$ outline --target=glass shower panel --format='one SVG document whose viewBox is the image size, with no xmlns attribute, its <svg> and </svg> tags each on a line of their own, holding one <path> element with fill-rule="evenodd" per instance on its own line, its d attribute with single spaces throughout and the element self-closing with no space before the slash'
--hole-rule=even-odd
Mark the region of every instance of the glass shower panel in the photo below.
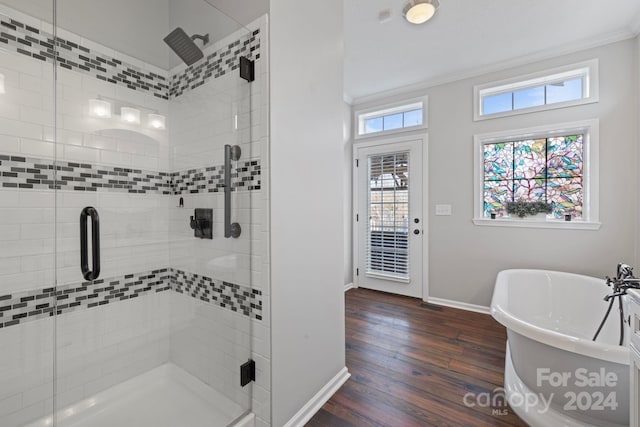
<svg viewBox="0 0 640 427">
<path fill-rule="evenodd" d="M 57 0 L 59 66 L 57 77 L 57 164 L 60 169 L 56 201 L 57 245 L 56 411 L 58 424 L 97 426 L 127 425 L 146 426 L 226 426 L 250 410 L 251 386 L 240 386 L 240 365 L 249 361 L 253 295 L 250 278 L 251 248 L 250 197 L 252 173 L 260 167 L 251 155 L 250 84 L 238 76 L 240 56 L 251 55 L 250 33 L 203 0 L 156 2 Z M 225 237 L 225 208 L 230 222 L 239 224 L 240 237 Z M 225 145 L 232 146 L 234 155 L 225 162 Z M 194 62 L 188 66 L 180 58 Z"/>
<path fill-rule="evenodd" d="M 170 296 L 167 196 L 170 190 L 167 180 L 168 127 L 167 82 L 166 71 L 124 53 L 120 50 L 125 39 L 129 40 L 130 48 L 144 51 L 149 38 L 143 30 L 136 38 L 131 19 L 139 19 L 141 28 L 149 27 L 157 16 L 151 11 L 145 16 L 133 6 L 131 14 L 125 11 L 123 2 L 57 0 L 59 66 L 57 72 L 57 136 L 60 183 L 57 195 L 58 312 L 56 334 L 56 413 L 58 425 L 80 422 L 84 425 L 129 424 L 111 416 L 115 412 L 135 420 L 136 414 L 114 409 L 122 404 L 144 406 L 144 401 L 132 399 L 122 402 L 116 397 L 138 394 L 147 387 L 149 394 L 157 391 L 149 383 L 167 380 L 163 370 L 168 361 Z M 114 23 L 116 12 L 124 17 Z"/>
<path fill-rule="evenodd" d="M 170 209 L 170 252 L 174 290 L 171 295 L 171 362 L 208 386 L 208 397 L 216 402 L 228 424 L 245 413 L 251 408 L 251 385 L 242 386 L 240 367 L 251 358 L 251 322 L 257 297 L 251 286 L 251 192 L 259 187 L 254 179 L 261 166 L 252 156 L 251 133 L 251 84 L 240 77 L 240 56 L 252 56 L 251 32 L 220 15 L 211 20 L 219 24 L 199 27 L 188 23 L 178 12 L 170 15 L 170 28 L 182 26 L 189 32 L 205 33 L 227 28 L 227 33 L 214 36 L 212 45 L 204 49 L 204 59 L 190 67 L 180 64 L 172 69 L 172 92 L 169 104 L 170 127 L 169 132 L 173 194 Z M 197 238 L 200 214 L 211 223 L 211 236 Z"/>
<path fill-rule="evenodd" d="M 53 412 L 54 382 L 55 264 L 54 239 L 55 232 L 54 213 L 55 174 L 54 103 L 54 74 L 52 49 L 53 27 L 53 7 L 51 1 L 29 2 L 17 0 L 2 0 L 0 4 L 0 349 L 0 425 L 4 427 L 22 426 L 40 418 L 51 418 Z"/>
</svg>

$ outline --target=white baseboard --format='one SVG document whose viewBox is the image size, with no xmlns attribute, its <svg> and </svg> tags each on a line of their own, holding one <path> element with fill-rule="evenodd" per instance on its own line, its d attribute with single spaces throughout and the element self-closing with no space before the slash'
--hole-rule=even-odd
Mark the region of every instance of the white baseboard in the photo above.
<svg viewBox="0 0 640 427">
<path fill-rule="evenodd" d="M 432 297 L 428 297 L 427 302 L 433 304 L 438 305 L 460 309 L 470 311 L 486 314 L 490 314 L 490 307 L 472 304 L 451 300 Z"/>
<path fill-rule="evenodd" d="M 344 285 L 344 290 L 345 292 L 349 290 L 354 288 L 354 286 L 353 282 L 349 283 Z"/>
<path fill-rule="evenodd" d="M 349 378 L 350 374 L 345 366 L 337 375 L 333 378 L 314 396 L 283 426 L 286 427 L 303 427 L 315 414 Z"/>
</svg>

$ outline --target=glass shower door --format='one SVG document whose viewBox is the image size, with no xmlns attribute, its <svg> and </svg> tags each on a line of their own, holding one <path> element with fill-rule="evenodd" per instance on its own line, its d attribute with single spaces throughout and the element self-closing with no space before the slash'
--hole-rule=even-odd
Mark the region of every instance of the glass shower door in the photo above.
<svg viewBox="0 0 640 427">
<path fill-rule="evenodd" d="M 0 425 L 4 427 L 22 426 L 38 419 L 51 419 L 53 411 L 54 381 L 55 264 L 55 210 L 54 74 L 53 59 L 48 44 L 53 35 L 53 2 L 24 2 L 16 0 L 2 0 L 0 4 L 0 349 Z"/>
<path fill-rule="evenodd" d="M 114 13 L 127 14 L 123 9 L 110 11 L 125 5 L 121 2 L 58 0 L 57 4 L 58 42 L 57 97 L 57 162 L 60 169 L 56 205 L 58 277 L 56 344 L 56 413 L 58 425 L 148 425 L 146 417 L 129 410 L 132 404 L 148 410 L 148 397 L 164 389 L 156 383 L 169 383 L 164 368 L 169 360 L 170 299 L 171 289 L 168 231 L 169 186 L 167 165 L 169 118 L 166 96 L 168 84 L 164 70 L 148 67 L 142 62 L 117 50 L 127 22 L 114 23 L 104 19 Z M 137 40 L 147 40 L 144 33 Z M 136 39 L 130 44 L 140 47 Z"/>
<path fill-rule="evenodd" d="M 251 192 L 259 165 L 251 153 L 251 85 L 239 76 L 240 56 L 252 56 L 252 34 L 202 0 L 158 2 L 154 10 L 124 0 L 115 2 L 58 0 L 57 161 L 60 172 L 56 201 L 57 301 L 55 406 L 58 425 L 228 426 L 251 409 L 251 385 L 241 385 L 241 368 L 251 357 L 251 320 L 260 296 L 251 289 Z"/>
<path fill-rule="evenodd" d="M 252 383 L 242 384 L 241 365 L 250 372 L 251 344 L 251 320 L 260 315 L 260 294 L 251 287 L 252 240 L 251 195 L 259 186 L 260 161 L 253 157 L 251 134 L 251 84 L 240 76 L 241 57 L 254 59 L 254 50 L 257 40 L 252 32 L 240 26 L 213 8 L 201 13 L 215 13 L 211 18 L 217 23 L 219 36 L 214 36 L 215 29 L 209 25 L 206 31 L 183 21 L 177 12 L 170 16 L 170 28 L 182 27 L 190 34 L 210 33 L 211 40 L 220 39 L 204 49 L 204 58 L 191 66 L 179 64 L 172 69 L 172 92 L 169 102 L 170 169 L 173 194 L 170 199 L 170 255 L 174 290 L 171 297 L 171 363 L 208 386 L 203 393 L 220 418 L 210 425 L 227 425 L 251 410 Z M 224 38 L 219 31 L 226 27 Z"/>
</svg>

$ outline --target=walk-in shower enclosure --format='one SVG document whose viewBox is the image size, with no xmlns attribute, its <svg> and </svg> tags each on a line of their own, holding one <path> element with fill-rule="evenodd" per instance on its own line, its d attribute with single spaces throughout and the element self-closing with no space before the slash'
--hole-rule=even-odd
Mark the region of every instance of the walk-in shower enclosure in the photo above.
<svg viewBox="0 0 640 427">
<path fill-rule="evenodd" d="M 253 122 L 265 116 L 258 72 L 254 83 L 240 76 L 239 61 L 259 67 L 264 46 L 265 18 L 243 27 L 203 0 L 65 0 L 49 1 L 0 0 L 0 426 L 224 426 L 236 423 L 252 411 L 252 382 L 241 386 L 241 373 L 251 380 L 252 331 L 266 316 L 260 279 L 265 258 L 263 192 L 263 150 Z M 163 39 L 179 27 L 189 36 L 176 42 L 193 42 L 188 53 L 194 64 L 187 66 Z"/>
</svg>

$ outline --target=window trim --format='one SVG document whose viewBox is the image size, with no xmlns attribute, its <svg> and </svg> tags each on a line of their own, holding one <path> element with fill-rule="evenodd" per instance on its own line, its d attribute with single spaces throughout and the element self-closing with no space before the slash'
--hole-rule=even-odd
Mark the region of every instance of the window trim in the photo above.
<svg viewBox="0 0 640 427">
<path fill-rule="evenodd" d="M 474 135 L 474 201 L 473 224 L 481 226 L 494 226 L 513 227 L 597 230 L 602 225 L 599 221 L 599 119 L 594 119 L 564 123 Z M 584 219 L 578 220 L 566 221 L 555 219 L 519 219 L 503 218 L 491 219 L 483 217 L 484 190 L 484 145 L 490 143 L 509 142 L 521 139 L 531 139 L 546 138 L 577 133 L 583 134 L 583 211 Z"/>
<path fill-rule="evenodd" d="M 479 121 L 549 110 L 569 107 L 599 102 L 599 59 L 594 59 L 567 65 L 511 78 L 474 86 L 474 121 Z M 488 95 L 496 95 L 502 93 L 507 93 L 548 84 L 581 76 L 583 77 L 583 98 L 576 100 L 567 101 L 489 114 L 482 114 L 482 104 L 484 92 L 489 92 Z"/>
<path fill-rule="evenodd" d="M 407 98 L 397 101 L 378 104 L 374 106 L 358 109 L 354 111 L 354 140 L 358 140 L 363 139 L 414 131 L 428 128 L 428 95 L 417 97 Z M 385 131 L 369 133 L 361 133 L 365 120 L 403 112 L 410 112 L 419 108 L 408 108 L 418 103 L 422 103 L 422 125 L 418 125 Z"/>
</svg>

